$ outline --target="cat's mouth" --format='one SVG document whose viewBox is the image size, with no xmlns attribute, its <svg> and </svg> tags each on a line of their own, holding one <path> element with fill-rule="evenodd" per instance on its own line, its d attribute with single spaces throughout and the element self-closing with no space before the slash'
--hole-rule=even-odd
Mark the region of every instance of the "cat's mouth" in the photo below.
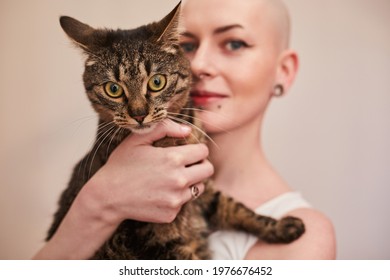
<svg viewBox="0 0 390 280">
<path fill-rule="evenodd" d="M 123 126 L 122 127 L 131 131 L 134 133 L 139 134 L 146 134 L 150 132 L 155 128 L 155 124 L 146 124 L 130 125 L 131 124 Z"/>
<path fill-rule="evenodd" d="M 125 117 L 124 118 L 124 114 L 116 115 L 114 117 L 114 121 L 116 125 L 120 127 L 130 131 L 137 134 L 146 134 L 150 132 L 155 128 L 157 124 L 164 120 L 166 117 L 165 111 L 154 109 L 155 114 L 150 113 L 140 116 L 133 116 L 130 114 Z"/>
</svg>

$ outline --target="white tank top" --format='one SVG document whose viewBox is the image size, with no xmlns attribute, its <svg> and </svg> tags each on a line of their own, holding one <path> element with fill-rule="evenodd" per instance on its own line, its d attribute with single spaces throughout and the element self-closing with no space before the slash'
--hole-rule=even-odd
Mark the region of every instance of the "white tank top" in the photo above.
<svg viewBox="0 0 390 280">
<path fill-rule="evenodd" d="M 213 253 L 212 258 L 215 260 L 243 260 L 250 248 L 257 242 L 257 238 L 254 236 L 243 232 L 233 231 L 217 231 L 210 235 L 209 240 L 209 247 Z M 291 211 L 300 208 L 309 208 L 310 204 L 297 192 L 287 192 L 268 201 L 263 204 L 255 210 L 256 213 L 272 217 L 278 219 L 285 215 Z"/>
</svg>

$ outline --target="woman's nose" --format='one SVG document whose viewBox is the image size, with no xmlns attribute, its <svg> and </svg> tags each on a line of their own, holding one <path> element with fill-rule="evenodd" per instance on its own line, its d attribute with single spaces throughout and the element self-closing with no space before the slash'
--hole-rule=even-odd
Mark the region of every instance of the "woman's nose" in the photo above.
<svg viewBox="0 0 390 280">
<path fill-rule="evenodd" d="M 194 75 L 199 78 L 210 77 L 211 77 L 215 76 L 216 72 L 216 68 L 214 65 L 214 59 L 211 47 L 209 45 L 205 44 L 201 44 L 196 51 L 194 55 L 191 60 L 191 68 Z"/>
</svg>

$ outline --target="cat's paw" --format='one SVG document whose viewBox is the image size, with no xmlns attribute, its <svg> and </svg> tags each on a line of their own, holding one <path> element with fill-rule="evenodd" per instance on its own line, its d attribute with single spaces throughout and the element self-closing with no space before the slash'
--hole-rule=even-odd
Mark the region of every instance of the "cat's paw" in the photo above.
<svg viewBox="0 0 390 280">
<path fill-rule="evenodd" d="M 277 237 L 278 243 L 289 243 L 299 238 L 305 231 L 305 227 L 303 222 L 301 219 L 289 216 L 287 216 L 278 221 L 275 225 L 275 234 Z"/>
</svg>

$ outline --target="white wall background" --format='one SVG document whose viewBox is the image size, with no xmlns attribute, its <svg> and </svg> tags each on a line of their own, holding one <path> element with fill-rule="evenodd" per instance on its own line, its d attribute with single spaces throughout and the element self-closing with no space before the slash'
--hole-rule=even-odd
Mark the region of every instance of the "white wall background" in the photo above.
<svg viewBox="0 0 390 280">
<path fill-rule="evenodd" d="M 286 0 L 292 14 L 293 26 L 292 46 L 300 52 L 301 64 L 299 76 L 288 96 L 274 101 L 268 113 L 265 130 L 265 142 L 269 157 L 290 184 L 300 191 L 318 208 L 327 214 L 334 222 L 337 233 L 339 259 L 390 259 L 390 80 L 390 0 Z M 95 123 L 94 115 L 84 94 L 81 80 L 82 62 L 79 52 L 70 46 L 58 23 L 58 15 L 71 15 L 94 26 L 131 28 L 162 17 L 176 4 L 177 0 L 110 1 L 42 0 L 29 1 L 17 0 L 0 0 L 0 259 L 28 259 L 41 247 L 61 190 L 65 187 L 73 165 L 85 153 L 94 137 Z"/>
</svg>

